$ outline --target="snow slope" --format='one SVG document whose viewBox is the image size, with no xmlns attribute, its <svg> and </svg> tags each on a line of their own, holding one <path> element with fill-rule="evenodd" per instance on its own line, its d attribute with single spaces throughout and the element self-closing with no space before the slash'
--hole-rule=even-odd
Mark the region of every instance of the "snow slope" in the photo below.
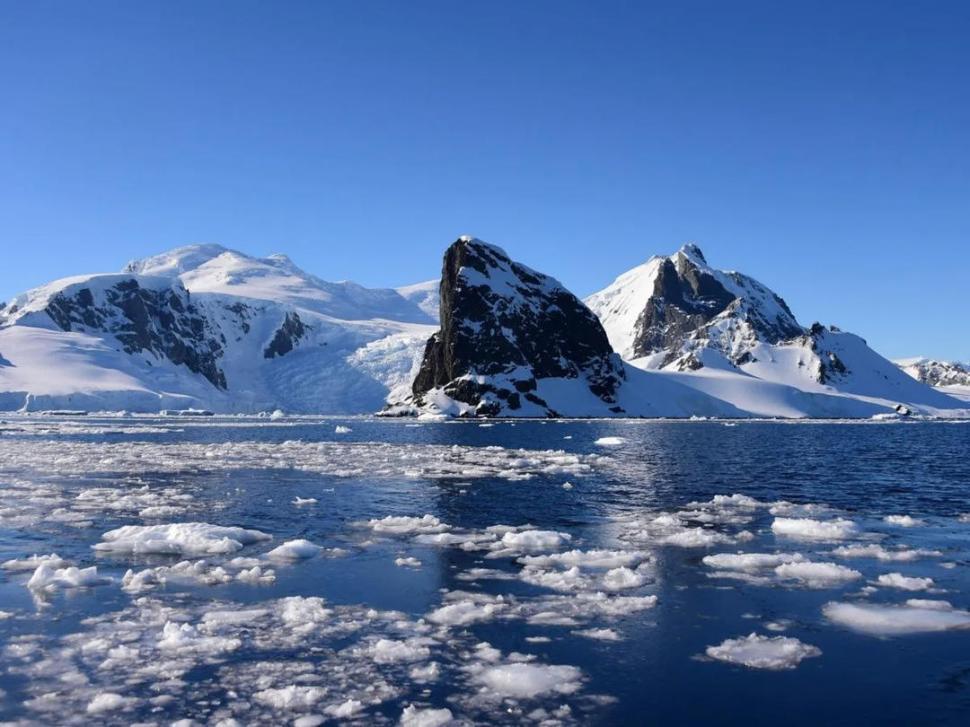
<svg viewBox="0 0 970 727">
<path fill-rule="evenodd" d="M 861 337 L 817 324 L 807 328 L 800 325 L 783 299 L 758 281 L 738 272 L 716 270 L 708 265 L 702 253 L 695 245 L 686 245 L 671 257 L 655 257 L 618 277 L 610 286 L 586 299 L 588 306 L 599 316 L 614 348 L 635 367 L 663 372 L 684 385 L 709 394 L 758 416 L 861 417 L 895 410 L 898 404 L 927 415 L 950 416 L 966 414 L 966 402 L 920 383 L 868 347 Z"/>
<path fill-rule="evenodd" d="M 434 329 L 431 317 L 413 302 L 391 289 L 373 290 L 349 282 L 329 283 L 304 272 L 282 255 L 259 260 L 212 244 L 180 248 L 154 257 L 129 263 L 122 274 L 80 276 L 53 282 L 17 297 L 0 312 L 0 409 L 125 409 L 150 412 L 165 408 L 199 407 L 219 411 L 254 412 L 278 408 L 295 412 L 354 413 L 379 410 L 392 389 L 408 385 L 427 337 Z M 170 335 L 165 322 L 185 320 L 177 335 Z M 146 314 L 141 298 L 151 299 Z M 134 308 L 124 296 L 135 297 Z"/>
</svg>

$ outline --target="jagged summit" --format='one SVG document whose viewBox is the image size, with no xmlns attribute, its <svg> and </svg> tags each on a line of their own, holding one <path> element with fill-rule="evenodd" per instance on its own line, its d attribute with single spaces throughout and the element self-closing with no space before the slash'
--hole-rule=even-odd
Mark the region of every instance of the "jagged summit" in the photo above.
<svg viewBox="0 0 970 727">
<path fill-rule="evenodd" d="M 554 416 L 575 407 L 575 398 L 594 399 L 603 412 L 622 411 L 616 402 L 617 390 L 625 374 L 598 320 L 583 303 L 554 279 L 512 260 L 501 248 L 468 236 L 461 236 L 444 253 L 440 291 L 440 329 L 427 343 L 422 363 L 411 390 L 415 406 L 462 415 Z"/>
<path fill-rule="evenodd" d="M 615 348 L 626 360 L 653 357 L 655 367 L 666 366 L 692 349 L 700 342 L 717 349 L 731 359 L 741 358 L 746 346 L 758 341 L 773 343 L 800 335 L 804 332 L 782 298 L 751 277 L 735 272 L 722 271 L 711 268 L 697 244 L 688 243 L 670 257 L 656 257 L 619 277 L 607 288 L 589 297 L 586 302 L 600 318 Z"/>
</svg>

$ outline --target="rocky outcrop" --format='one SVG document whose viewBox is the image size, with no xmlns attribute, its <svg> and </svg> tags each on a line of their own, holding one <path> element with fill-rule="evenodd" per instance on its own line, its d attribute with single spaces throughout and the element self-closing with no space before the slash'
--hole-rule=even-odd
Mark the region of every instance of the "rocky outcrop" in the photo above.
<svg viewBox="0 0 970 727">
<path fill-rule="evenodd" d="M 502 249 L 469 237 L 461 237 L 445 251 L 440 288 L 440 329 L 428 342 L 412 390 L 414 406 L 464 415 L 487 416 L 557 416 L 562 405 L 571 406 L 579 388 L 582 396 L 594 397 L 607 411 L 622 412 L 616 397 L 625 375 L 621 361 L 613 351 L 598 319 L 579 299 L 552 278 L 511 260 Z M 544 385 L 551 380 L 570 382 L 567 388 Z"/>
<path fill-rule="evenodd" d="M 964 364 L 956 362 L 927 359 L 911 359 L 896 362 L 905 372 L 917 380 L 934 387 L 953 386 L 970 387 L 970 364 Z"/>
<path fill-rule="evenodd" d="M 296 312 L 285 314 L 284 320 L 271 341 L 264 351 L 264 358 L 268 359 L 284 355 L 292 351 L 295 346 L 306 334 L 308 330 Z"/>
<path fill-rule="evenodd" d="M 105 280 L 106 285 L 70 286 L 50 297 L 43 312 L 63 331 L 104 332 L 112 334 L 126 353 L 133 354 L 147 351 L 201 375 L 218 388 L 226 389 L 226 378 L 218 364 L 225 342 L 220 334 L 210 324 L 205 315 L 192 304 L 188 292 L 179 284 L 167 284 L 157 287 L 146 287 L 135 277 Z"/>
</svg>

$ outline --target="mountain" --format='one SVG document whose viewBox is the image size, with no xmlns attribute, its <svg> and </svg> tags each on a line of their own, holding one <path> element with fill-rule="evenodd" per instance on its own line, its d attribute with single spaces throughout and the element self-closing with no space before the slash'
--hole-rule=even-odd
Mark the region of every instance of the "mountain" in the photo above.
<svg viewBox="0 0 970 727">
<path fill-rule="evenodd" d="M 741 273 L 713 269 L 697 245 L 686 245 L 670 257 L 656 257 L 618 277 L 611 285 L 585 300 L 602 322 L 611 342 L 624 358 L 640 368 L 695 376 L 678 376 L 677 380 L 730 401 L 744 410 L 765 415 L 840 416 L 862 416 L 867 406 L 883 410 L 901 407 L 935 414 L 962 407 L 963 404 L 912 379 L 872 349 L 858 336 L 816 323 L 803 327 L 782 298 L 757 280 Z M 810 401 L 785 389 L 812 395 Z M 782 388 L 764 389 L 765 381 Z"/>
<path fill-rule="evenodd" d="M 129 263 L 121 274 L 88 275 L 61 280 L 27 292 L 0 309 L 0 409 L 125 409 L 137 411 L 195 407 L 224 411 L 252 412 L 277 408 L 295 412 L 353 413 L 380 409 L 391 390 L 409 385 L 423 346 L 436 321 L 417 304 L 392 289 L 369 289 L 351 282 L 330 283 L 305 272 L 282 254 L 260 259 L 215 245 L 182 247 L 157 256 Z"/>
<path fill-rule="evenodd" d="M 745 412 L 715 398 L 682 385 L 665 376 L 629 367 L 615 354 L 597 317 L 572 293 L 553 278 L 511 259 L 503 249 L 468 236 L 457 239 L 444 253 L 440 291 L 440 328 L 428 341 L 410 395 L 391 402 L 387 414 L 429 413 L 462 416 L 506 416 L 529 417 L 573 416 L 590 417 L 631 416 L 745 416 Z"/>
<path fill-rule="evenodd" d="M 936 360 L 920 357 L 905 359 L 899 359 L 894 362 L 907 374 L 918 381 L 937 388 L 942 392 L 965 401 L 970 401 L 970 364 L 957 362 Z"/>
<path fill-rule="evenodd" d="M 913 378 L 931 386 L 940 387 L 961 386 L 970 387 L 970 365 L 957 362 L 935 360 L 921 357 L 896 360 L 895 362 L 902 370 Z"/>
<path fill-rule="evenodd" d="M 329 282 L 304 271 L 283 254 L 260 258 L 216 245 L 191 245 L 129 263 L 122 272 L 74 276 L 37 287 L 0 306 L 0 411 L 207 409 L 220 412 L 254 413 L 280 408 L 292 413 L 438 413 L 482 416 L 815 417 L 868 417 L 910 411 L 939 417 L 969 414 L 970 386 L 959 384 L 967 370 L 941 362 L 910 362 L 904 371 L 872 350 L 861 337 L 830 327 L 801 325 L 783 299 L 750 276 L 713 269 L 697 246 L 686 246 L 671 257 L 653 257 L 583 303 L 555 279 L 516 262 L 499 248 L 466 236 L 447 248 L 441 279 L 393 289 L 371 289 L 349 281 Z"/>
<path fill-rule="evenodd" d="M 624 377 L 623 365 L 613 352 L 600 323 L 583 303 L 554 279 L 512 260 L 502 249 L 470 237 L 461 237 L 445 251 L 440 288 L 440 330 L 428 340 L 420 368 L 411 388 L 416 407 L 432 407 L 444 413 L 487 415 L 555 416 L 578 400 L 597 399 L 601 412 L 621 413 L 615 397 Z"/>
</svg>

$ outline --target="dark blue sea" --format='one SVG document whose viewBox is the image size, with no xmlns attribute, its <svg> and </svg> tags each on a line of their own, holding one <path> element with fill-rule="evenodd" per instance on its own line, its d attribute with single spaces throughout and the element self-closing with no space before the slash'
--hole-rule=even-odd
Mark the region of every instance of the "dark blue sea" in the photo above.
<svg viewBox="0 0 970 727">
<path fill-rule="evenodd" d="M 523 421 L 451 422 L 357 418 L 15 417 L 0 424 L 0 721 L 16 724 L 299 725 L 334 723 L 429 725 L 460 724 L 931 724 L 970 724 L 970 423 L 916 422 Z"/>
</svg>

